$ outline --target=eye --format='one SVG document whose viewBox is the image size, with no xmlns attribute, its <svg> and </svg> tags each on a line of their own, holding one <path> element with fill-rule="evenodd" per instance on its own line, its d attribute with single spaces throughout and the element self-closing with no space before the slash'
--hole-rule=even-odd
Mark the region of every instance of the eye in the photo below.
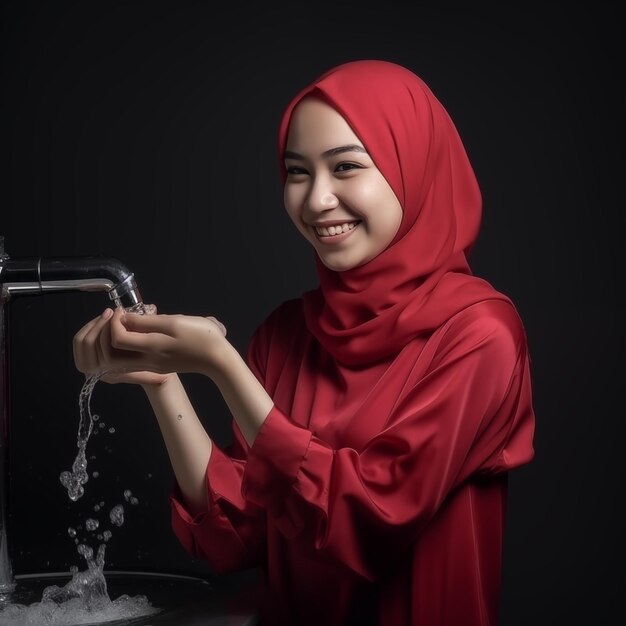
<svg viewBox="0 0 626 626">
<path fill-rule="evenodd" d="M 294 166 L 288 167 L 290 166 L 286 167 L 286 171 L 288 175 L 296 175 L 305 174 L 308 172 L 302 168 Z"/>
<path fill-rule="evenodd" d="M 353 169 L 361 169 L 361 166 L 354 163 L 345 162 L 343 163 L 338 164 L 336 170 L 342 172 L 347 172 L 352 170 Z M 344 167 L 348 169 L 341 169 L 339 168 L 344 168 Z"/>
</svg>

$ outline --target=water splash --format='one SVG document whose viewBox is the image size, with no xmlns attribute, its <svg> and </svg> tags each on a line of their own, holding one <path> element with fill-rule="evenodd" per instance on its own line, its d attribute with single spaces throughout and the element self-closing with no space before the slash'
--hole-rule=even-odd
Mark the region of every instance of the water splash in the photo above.
<svg viewBox="0 0 626 626">
<path fill-rule="evenodd" d="M 161 609 L 153 607 L 145 596 L 140 595 L 133 597 L 123 595 L 113 601 L 109 598 L 104 571 L 106 544 L 112 537 L 112 532 L 107 529 L 97 536 L 98 540 L 105 542 L 99 545 L 95 558 L 93 548 L 78 538 L 82 525 L 67 528 L 69 537 L 74 539 L 78 552 L 86 561 L 87 569 L 81 572 L 77 566 L 70 567 L 71 580 L 62 587 L 52 585 L 44 589 L 41 601 L 30 605 L 12 604 L 5 605 L 0 612 L 0 626 L 74 626 L 141 617 L 158 613 Z M 69 497 L 74 503 L 86 493 L 84 486 L 88 481 L 86 448 L 90 436 L 98 432 L 93 426 L 98 422 L 99 429 L 106 427 L 97 414 L 92 416 L 90 403 L 93 390 L 98 381 L 109 372 L 105 371 L 87 376 L 79 395 L 79 407 L 80 417 L 77 440 L 78 452 L 71 470 L 62 472 L 59 480 L 66 489 Z M 120 503 L 111 509 L 109 516 L 111 524 L 120 528 L 124 522 L 124 507 Z M 140 304 L 126 310 L 143 314 L 155 313 L 155 306 Z M 100 526 L 99 520 L 89 517 L 85 522 L 85 530 L 94 533 Z M 124 498 L 134 504 L 137 498 L 130 499 L 130 490 L 125 490 Z M 101 510 L 105 503 L 101 501 L 92 508 L 97 512 Z M 94 478 L 99 476 L 98 472 L 92 472 Z M 115 429 L 111 427 L 108 432 L 114 433 Z M 92 454 L 90 460 L 96 459 Z"/>
<path fill-rule="evenodd" d="M 106 547 L 104 543 L 100 545 L 94 559 L 94 549 L 83 543 L 79 543 L 76 550 L 87 561 L 87 569 L 81 572 L 77 566 L 70 567 L 71 580 L 62 587 L 52 585 L 44 588 L 41 601 L 30 605 L 10 604 L 0 611 L 0 626 L 75 626 L 131 619 L 158 614 L 162 609 L 153 607 L 145 595 L 129 596 L 124 594 L 112 601 L 109 597 L 104 573 L 105 553 Z M 104 541 L 110 539 L 112 533 L 108 530 L 103 533 Z M 72 527 L 68 531 L 77 532 Z"/>
</svg>

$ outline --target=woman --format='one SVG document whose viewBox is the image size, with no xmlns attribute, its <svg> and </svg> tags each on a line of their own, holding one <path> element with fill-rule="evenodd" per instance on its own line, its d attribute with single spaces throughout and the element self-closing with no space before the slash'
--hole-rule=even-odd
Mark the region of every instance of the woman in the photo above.
<svg viewBox="0 0 626 626">
<path fill-rule="evenodd" d="M 479 232 L 482 197 L 454 123 L 426 85 L 408 69 L 383 60 L 348 62 L 331 69 L 300 91 L 286 107 L 279 126 L 278 153 L 286 210 L 298 230 L 314 248 L 320 286 L 278 306 L 255 330 L 244 361 L 226 338 L 226 328 L 214 318 L 160 315 L 142 316 L 109 310 L 76 333 L 76 366 L 85 373 L 117 368 L 130 372 L 106 380 L 140 383 L 145 389 L 161 428 L 178 483 L 172 499 L 172 528 L 186 549 L 221 573 L 257 566 L 266 572 L 267 590 L 260 622 L 275 625 L 473 626 L 498 624 L 502 548 L 508 471 L 533 459 L 534 420 L 527 337 L 512 300 L 472 273 L 466 258 Z M 233 445 L 225 451 L 212 443 L 191 406 L 176 372 L 203 372 L 217 385 L 233 415 Z"/>
</svg>

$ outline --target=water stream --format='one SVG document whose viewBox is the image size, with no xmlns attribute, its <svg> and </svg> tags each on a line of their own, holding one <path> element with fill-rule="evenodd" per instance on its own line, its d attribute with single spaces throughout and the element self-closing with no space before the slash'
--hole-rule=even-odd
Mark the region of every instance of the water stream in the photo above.
<svg viewBox="0 0 626 626">
<path fill-rule="evenodd" d="M 158 613 L 162 610 L 153 606 L 145 596 L 139 595 L 133 597 L 123 594 L 113 600 L 109 597 L 104 570 L 106 546 L 112 537 L 114 528 L 123 526 L 125 515 L 124 503 L 134 505 L 138 503 L 138 498 L 127 488 L 118 502 L 107 511 L 102 501 L 94 506 L 94 515 L 86 519 L 83 524 L 68 528 L 68 535 L 73 539 L 78 553 L 86 563 L 86 569 L 81 571 L 76 565 L 70 568 L 71 578 L 64 586 L 52 585 L 44 588 L 41 601 L 28 605 L 17 603 L 2 605 L 0 612 L 0 626 L 73 626 L 133 619 Z M 76 503 L 84 494 L 88 479 L 87 443 L 97 423 L 99 428 L 104 427 L 98 416 L 91 413 L 90 401 L 95 385 L 107 371 L 87 376 L 79 395 L 79 410 L 80 418 L 77 439 L 78 452 L 70 471 L 63 471 L 59 478 L 70 500 Z M 138 304 L 131 311 L 143 314 L 154 313 L 154 306 Z M 80 538 L 79 534 L 83 529 L 99 542 L 95 555 L 94 550 L 88 543 L 89 537 Z M 103 530 L 104 524 L 109 524 L 109 528 Z"/>
</svg>

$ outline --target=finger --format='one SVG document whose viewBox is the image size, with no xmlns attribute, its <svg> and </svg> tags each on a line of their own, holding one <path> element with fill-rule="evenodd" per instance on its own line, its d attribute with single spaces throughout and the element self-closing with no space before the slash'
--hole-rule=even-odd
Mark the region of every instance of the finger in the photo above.
<svg viewBox="0 0 626 626">
<path fill-rule="evenodd" d="M 111 329 L 111 344 L 113 348 L 117 349 L 141 352 L 154 352 L 163 349 L 167 341 L 172 339 L 159 332 L 148 332 L 144 331 L 137 332 L 133 329 L 129 329 L 124 321 L 129 315 L 142 319 L 150 319 L 150 316 L 145 316 L 133 314 L 128 314 L 123 315 L 117 311 L 111 319 L 110 327 Z M 132 327 L 135 323 L 131 321 L 130 326 Z"/>
<path fill-rule="evenodd" d="M 100 335 L 104 327 L 108 325 L 108 321 L 113 313 L 111 309 L 105 309 L 102 315 L 96 321 L 85 335 L 80 343 L 83 362 L 89 371 L 99 371 L 103 368 L 102 355 L 99 349 L 99 343 Z"/>
<path fill-rule="evenodd" d="M 88 322 L 75 334 L 74 339 L 80 342 L 86 334 L 101 317 L 101 315 L 94 318 Z"/>
<path fill-rule="evenodd" d="M 139 355 L 136 353 L 114 349 L 112 345 L 111 328 L 110 322 L 102 330 L 100 334 L 97 348 L 99 352 L 101 366 L 102 365 L 109 368 L 128 368 L 134 366 L 134 362 L 136 362 Z"/>
<path fill-rule="evenodd" d="M 152 372 L 142 371 L 144 372 L 138 372 L 130 373 L 126 374 L 125 378 L 130 382 L 137 384 L 149 384 L 153 385 L 162 383 L 168 378 L 168 374 L 163 374 Z"/>
<path fill-rule="evenodd" d="M 153 332 L 170 335 L 172 334 L 173 324 L 173 319 L 177 316 L 163 315 L 144 315 L 133 313 L 127 313 L 122 317 L 121 322 L 126 330 L 139 333 L 148 333 Z"/>
<path fill-rule="evenodd" d="M 122 382 L 122 373 L 118 371 L 111 371 L 105 375 L 101 376 L 100 380 L 109 384 L 117 384 Z"/>
<path fill-rule="evenodd" d="M 134 372 L 126 372 L 118 370 L 107 374 L 100 379 L 105 382 L 111 384 L 127 383 L 130 384 L 144 384 L 155 385 L 160 384 L 166 381 L 168 377 L 168 374 L 160 374 L 146 371 Z"/>
<path fill-rule="evenodd" d="M 107 323 L 106 320 L 111 314 L 111 309 L 106 309 L 101 316 L 95 318 L 88 323 L 74 336 L 73 347 L 74 358 L 77 368 L 84 373 L 95 371 L 96 366 L 93 343 L 94 339 L 94 330 L 100 328 Z"/>
</svg>

